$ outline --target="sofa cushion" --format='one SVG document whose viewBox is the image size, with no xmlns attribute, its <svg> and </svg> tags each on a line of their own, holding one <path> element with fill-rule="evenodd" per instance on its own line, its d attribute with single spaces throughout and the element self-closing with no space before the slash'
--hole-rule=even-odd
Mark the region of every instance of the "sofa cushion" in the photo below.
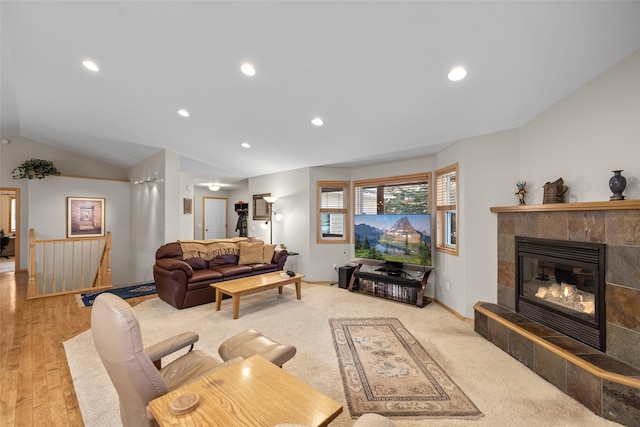
<svg viewBox="0 0 640 427">
<path fill-rule="evenodd" d="M 254 264 L 258 263 L 262 263 L 263 259 L 263 242 L 239 242 L 239 248 L 240 248 L 238 265 Z"/>
<path fill-rule="evenodd" d="M 263 258 L 262 262 L 266 264 L 271 264 L 275 250 L 276 245 L 272 244 L 264 244 L 263 247 Z"/>
<path fill-rule="evenodd" d="M 196 270 L 200 270 L 208 268 L 208 264 L 206 260 L 199 258 L 191 258 L 183 261 L 185 262 L 191 266 L 194 271 Z"/>
<path fill-rule="evenodd" d="M 212 271 L 216 271 L 222 274 L 222 276 L 227 277 L 237 275 L 247 274 L 251 274 L 252 270 L 251 266 L 247 265 L 221 265 L 223 266 L 218 266 Z"/>
<path fill-rule="evenodd" d="M 263 270 L 273 270 L 273 271 L 277 270 L 277 265 L 273 264 L 266 264 L 262 263 L 260 264 L 255 264 L 251 265 L 252 268 L 254 272 L 266 272 Z"/>
<path fill-rule="evenodd" d="M 215 270 L 206 269 L 194 270 L 192 277 L 188 280 L 188 284 L 199 282 L 205 282 L 209 281 L 218 280 L 223 277 L 222 273 Z"/>
<path fill-rule="evenodd" d="M 209 268 L 214 268 L 218 266 L 230 264 L 237 265 L 238 263 L 239 256 L 232 254 L 226 254 L 224 255 L 220 255 L 209 261 Z"/>
</svg>

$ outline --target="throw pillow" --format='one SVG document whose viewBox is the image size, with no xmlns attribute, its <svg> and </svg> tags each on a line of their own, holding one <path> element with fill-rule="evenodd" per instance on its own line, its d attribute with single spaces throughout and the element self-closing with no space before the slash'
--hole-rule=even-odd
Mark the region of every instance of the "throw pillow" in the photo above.
<svg viewBox="0 0 640 427">
<path fill-rule="evenodd" d="M 238 265 L 251 264 L 255 264 L 262 263 L 263 257 L 263 242 L 258 242 L 253 243 L 245 242 L 239 242 L 239 260 Z"/>
<path fill-rule="evenodd" d="M 198 270 L 205 269 L 209 266 L 206 260 L 199 258 L 191 258 L 184 261 L 191 266 L 193 270 Z"/>
<path fill-rule="evenodd" d="M 263 261 L 261 261 L 265 264 L 271 264 L 275 250 L 276 245 L 272 244 L 264 244 L 263 249 Z"/>
</svg>

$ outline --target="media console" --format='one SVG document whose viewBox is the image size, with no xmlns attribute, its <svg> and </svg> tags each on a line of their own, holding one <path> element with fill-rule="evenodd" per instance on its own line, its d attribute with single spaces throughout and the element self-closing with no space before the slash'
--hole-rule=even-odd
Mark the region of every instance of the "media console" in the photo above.
<svg viewBox="0 0 640 427">
<path fill-rule="evenodd" d="M 429 276 L 433 268 L 428 266 L 409 265 L 397 266 L 389 266 L 384 261 L 364 259 L 354 260 L 356 266 L 349 283 L 349 290 L 405 303 L 414 304 L 418 307 L 423 307 L 429 303 L 424 294 Z M 379 267 L 372 271 L 360 271 L 364 265 Z M 356 279 L 359 284 L 356 286 Z"/>
</svg>

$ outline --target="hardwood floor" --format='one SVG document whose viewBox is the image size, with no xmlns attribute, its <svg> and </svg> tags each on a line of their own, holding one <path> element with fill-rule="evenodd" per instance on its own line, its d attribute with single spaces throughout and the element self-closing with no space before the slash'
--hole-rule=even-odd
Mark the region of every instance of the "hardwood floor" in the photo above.
<svg viewBox="0 0 640 427">
<path fill-rule="evenodd" d="M 66 358 L 63 342 L 90 328 L 91 307 L 77 307 L 73 294 L 30 300 L 26 301 L 27 273 L 0 273 L 0 427 L 12 426 L 47 425 L 56 426 L 84 426 Z M 126 300 L 132 305 L 157 296 L 150 295 Z"/>
</svg>

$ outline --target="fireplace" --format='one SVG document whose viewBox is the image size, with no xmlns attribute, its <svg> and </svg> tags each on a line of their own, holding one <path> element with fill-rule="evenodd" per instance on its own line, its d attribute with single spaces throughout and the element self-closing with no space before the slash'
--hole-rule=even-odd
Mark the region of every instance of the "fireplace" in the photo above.
<svg viewBox="0 0 640 427">
<path fill-rule="evenodd" d="M 605 277 L 605 244 L 599 243 L 554 240 L 515 236 L 516 264 L 516 311 L 524 316 L 604 352 L 606 348 L 606 330 L 604 297 Z"/>
</svg>

